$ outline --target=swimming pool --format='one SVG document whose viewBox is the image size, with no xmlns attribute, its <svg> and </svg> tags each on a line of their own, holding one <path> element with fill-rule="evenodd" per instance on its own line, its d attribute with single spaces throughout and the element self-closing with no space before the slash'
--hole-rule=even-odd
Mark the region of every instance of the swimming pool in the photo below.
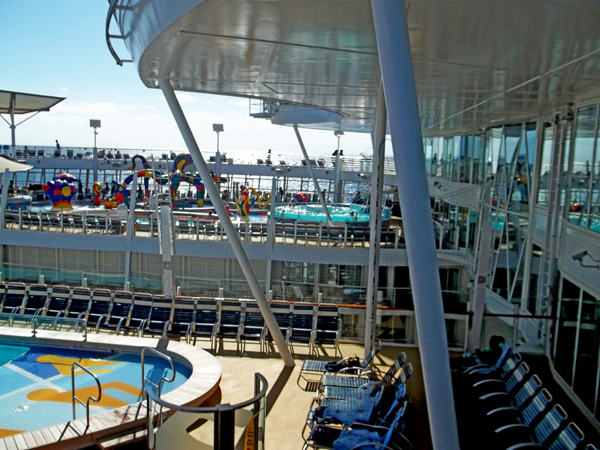
<svg viewBox="0 0 600 450">
<path fill-rule="evenodd" d="M 102 398 L 100 403 L 90 403 L 90 415 L 120 407 L 140 401 L 141 367 L 139 354 L 65 348 L 22 345 L 0 345 L 0 401 L 2 405 L 0 409 L 0 438 L 7 436 L 67 422 L 72 419 L 71 386 L 71 364 L 78 362 L 98 376 L 102 386 Z M 172 372 L 168 363 L 148 353 L 146 357 L 145 368 L 146 376 L 156 383 L 164 376 L 170 379 Z M 94 379 L 83 371 L 76 371 L 75 383 L 77 396 L 85 402 L 88 396 L 96 396 L 97 389 Z M 177 372 L 174 383 L 163 383 L 162 393 L 167 393 L 182 385 L 191 376 L 191 371 L 183 365 L 175 363 Z M 85 417 L 85 408 L 77 403 L 77 418 Z"/>
</svg>

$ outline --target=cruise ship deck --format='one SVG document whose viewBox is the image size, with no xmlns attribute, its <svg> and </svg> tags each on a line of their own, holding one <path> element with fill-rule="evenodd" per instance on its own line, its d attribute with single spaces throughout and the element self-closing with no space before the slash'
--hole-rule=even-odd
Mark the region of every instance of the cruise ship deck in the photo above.
<svg viewBox="0 0 600 450">
<path fill-rule="evenodd" d="M 124 353 L 141 355 L 141 344 L 116 344 L 121 338 L 142 339 L 160 358 L 192 368 L 194 353 L 219 366 L 222 373 L 201 389 L 184 385 L 163 395 L 142 379 L 137 402 L 128 401 L 144 413 L 113 433 L 95 430 L 78 418 L 68 437 L 16 428 L 0 430 L 0 448 L 35 448 L 44 437 L 49 448 L 128 445 L 154 449 L 179 448 L 286 448 L 505 449 L 527 448 L 600 449 L 600 6 L 595 1 L 323 0 L 178 0 L 110 0 L 106 20 L 106 45 L 116 63 L 163 97 L 187 149 L 48 148 L 16 143 L 14 116 L 51 108 L 63 98 L 0 91 L 0 109 L 12 129 L 12 145 L 3 145 L 5 171 L 0 206 L 0 243 L 2 250 L 0 321 L 2 344 L 23 347 L 9 335 L 20 335 L 26 342 L 73 338 L 77 345 L 124 345 Z M 200 149 L 176 92 L 248 97 L 251 117 L 289 128 L 298 141 L 297 153 L 229 157 Z M 54 368 L 28 369 L 28 352 L 10 358 L 0 369 L 29 372 L 55 386 L 61 400 L 77 392 L 60 386 L 58 355 L 35 356 L 37 363 L 51 361 Z M 305 128 L 328 130 L 338 141 L 338 152 L 324 155 L 306 146 L 301 136 Z M 371 134 L 373 156 L 356 158 L 340 154 L 346 131 Z M 367 375 L 333 376 L 355 353 Z M 494 360 L 474 375 L 466 366 L 484 361 L 488 341 Z M 336 383 L 359 383 L 363 388 L 341 391 Z M 113 414 L 105 411 L 89 418 L 94 425 Z M 34 404 L 22 402 L 14 412 L 21 414 Z"/>
</svg>

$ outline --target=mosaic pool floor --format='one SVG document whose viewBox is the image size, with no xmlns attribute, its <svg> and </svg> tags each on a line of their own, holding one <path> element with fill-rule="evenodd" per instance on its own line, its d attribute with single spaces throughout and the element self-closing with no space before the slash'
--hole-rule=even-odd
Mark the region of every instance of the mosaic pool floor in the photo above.
<svg viewBox="0 0 600 450">
<path fill-rule="evenodd" d="M 0 438 L 10 435 L 63 423 L 72 420 L 72 399 L 71 368 L 74 361 L 79 363 L 98 377 L 102 386 L 102 397 L 99 403 L 90 403 L 90 415 L 140 401 L 141 367 L 139 355 L 53 347 L 42 347 L 7 345 L 0 344 Z M 75 370 L 75 394 L 85 402 L 88 396 L 97 396 L 97 388 L 94 379 L 82 370 Z M 166 361 L 148 355 L 146 357 L 146 376 L 156 383 L 164 376 L 170 379 L 172 372 Z M 189 369 L 177 364 L 176 368 L 177 374 L 174 383 L 164 383 L 162 391 L 166 393 L 180 386 L 190 375 Z M 85 417 L 85 408 L 77 403 L 77 418 Z"/>
</svg>

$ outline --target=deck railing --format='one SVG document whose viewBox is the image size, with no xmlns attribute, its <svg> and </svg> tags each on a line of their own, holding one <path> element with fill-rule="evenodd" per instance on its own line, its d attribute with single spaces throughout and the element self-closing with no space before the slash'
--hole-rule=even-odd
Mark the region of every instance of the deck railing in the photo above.
<svg viewBox="0 0 600 450">
<path fill-rule="evenodd" d="M 202 429 L 194 435 L 194 445 L 200 448 L 231 449 L 238 448 L 249 448 L 264 449 L 264 443 L 266 412 L 266 395 L 268 384 L 264 376 L 259 373 L 255 373 L 254 396 L 248 400 L 234 405 L 226 404 L 219 404 L 213 407 L 189 407 L 177 405 L 164 401 L 151 389 L 146 391 L 148 397 L 147 408 L 147 428 L 148 448 L 152 450 L 171 449 L 176 442 L 183 436 L 187 436 L 194 430 Z M 162 416 L 160 412 L 164 408 L 170 410 L 170 414 L 162 424 L 158 419 Z"/>
</svg>

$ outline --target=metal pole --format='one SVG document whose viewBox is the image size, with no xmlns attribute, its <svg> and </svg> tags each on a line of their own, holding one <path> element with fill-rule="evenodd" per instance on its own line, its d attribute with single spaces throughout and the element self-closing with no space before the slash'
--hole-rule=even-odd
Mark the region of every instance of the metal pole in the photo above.
<svg viewBox="0 0 600 450">
<path fill-rule="evenodd" d="M 169 80 L 161 79 L 158 83 L 169 106 L 196 167 L 205 185 L 207 191 L 212 200 L 213 206 L 217 212 L 230 243 L 259 307 L 280 354 L 286 366 L 291 367 L 295 365 L 294 360 L 289 350 L 275 318 L 267 302 L 263 291 L 238 236 L 223 202 L 218 195 L 218 191 L 179 103 Z"/>
<path fill-rule="evenodd" d="M 482 191 L 480 211 L 479 238 L 476 268 L 471 309 L 473 312 L 473 320 L 469 335 L 469 340 L 468 347 L 474 349 L 480 346 L 483 332 L 486 287 L 490 270 L 490 260 L 492 249 L 492 223 L 490 217 L 490 196 L 491 186 L 487 183 L 482 186 Z"/>
<path fill-rule="evenodd" d="M 94 138 L 93 159 L 93 175 L 94 181 L 99 181 L 98 178 L 98 154 L 96 141 L 97 131 L 96 127 L 94 127 Z"/>
<path fill-rule="evenodd" d="M 293 126 L 300 146 L 304 156 L 309 173 L 313 180 L 314 185 L 317 192 L 327 218 L 327 220 L 332 226 L 333 223 L 329 212 L 326 203 L 324 196 L 319 186 L 319 184 L 306 150 L 296 124 L 293 125 Z"/>
<path fill-rule="evenodd" d="M 459 450 L 459 444 L 450 372 L 448 347 L 439 273 L 426 173 L 420 122 L 404 0 L 371 0 L 377 42 L 392 140 L 399 194 L 406 240 L 406 246 L 415 311 L 432 439 L 434 449 Z"/>
<path fill-rule="evenodd" d="M 217 176 L 221 176 L 221 158 L 219 146 L 219 132 L 217 132 L 217 148 L 215 162 L 215 173 Z M 219 184 L 219 188 L 220 190 L 220 186 Z"/>
<path fill-rule="evenodd" d="M 341 135 L 337 135 L 338 143 L 336 156 L 335 161 L 335 168 L 334 191 L 334 198 L 333 203 L 341 203 L 342 201 L 341 185 L 340 187 L 341 181 L 341 172 L 342 168 L 341 167 L 340 144 Z"/>
<path fill-rule="evenodd" d="M 11 156 L 14 157 L 16 154 L 15 145 L 16 147 L 16 126 L 14 122 L 14 117 L 16 98 L 15 94 L 11 94 L 11 101 L 10 112 L 11 124 L 10 129 L 11 127 L 11 136 L 12 152 Z"/>
<path fill-rule="evenodd" d="M 382 195 L 385 155 L 385 144 L 387 117 L 383 84 L 378 87 L 376 109 L 375 126 L 373 140 L 373 155 L 370 203 L 370 238 L 367 292 L 366 296 L 367 302 L 365 329 L 365 342 L 364 347 L 365 357 L 369 354 L 375 341 L 377 333 L 376 321 L 379 277 L 379 266 L 381 231 L 381 217 Z"/>
</svg>

